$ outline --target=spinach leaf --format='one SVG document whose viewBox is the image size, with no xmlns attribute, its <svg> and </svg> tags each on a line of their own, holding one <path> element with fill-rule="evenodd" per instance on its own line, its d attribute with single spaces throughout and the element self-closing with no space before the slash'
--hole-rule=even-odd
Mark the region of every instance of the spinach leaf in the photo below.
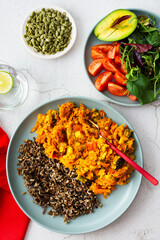
<svg viewBox="0 0 160 240">
<path fill-rule="evenodd" d="M 140 21 L 144 19 L 138 19 L 138 24 L 136 29 L 132 35 L 128 39 L 128 43 L 127 41 L 123 42 L 121 50 L 122 62 L 123 64 L 125 61 L 125 68 L 127 71 L 126 79 L 127 77 L 127 88 L 129 93 L 137 97 L 141 104 L 145 104 L 150 102 L 155 101 L 160 94 L 160 34 L 158 28 L 154 27 L 156 23 L 154 18 L 150 17 L 145 19 L 145 21 Z"/>
<path fill-rule="evenodd" d="M 137 97 L 141 104 L 146 104 L 148 103 L 156 100 L 156 97 L 154 96 L 153 87 L 151 83 L 151 81 L 149 77 L 144 75 L 141 73 L 140 72 L 139 77 L 136 81 L 129 81 L 129 79 L 128 78 L 127 84 L 127 88 L 130 93 L 131 94 Z"/>
<path fill-rule="evenodd" d="M 151 33 L 153 34 L 147 34 L 146 39 L 148 42 L 150 44 L 155 47 L 160 47 L 160 35 L 158 31 L 154 31 L 154 32 Z"/>
</svg>

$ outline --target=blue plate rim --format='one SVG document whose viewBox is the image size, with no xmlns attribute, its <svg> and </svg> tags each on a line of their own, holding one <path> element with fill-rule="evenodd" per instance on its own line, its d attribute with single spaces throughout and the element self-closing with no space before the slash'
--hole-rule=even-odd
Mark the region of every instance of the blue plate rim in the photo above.
<svg viewBox="0 0 160 240">
<path fill-rule="evenodd" d="M 21 126 L 21 125 L 29 116 L 40 108 L 45 106 L 46 105 L 56 101 L 72 99 L 77 99 L 88 100 L 99 103 L 99 104 L 104 105 L 116 114 L 120 115 L 125 121 L 129 126 L 131 126 L 134 132 L 138 146 L 139 146 L 141 163 L 141 167 L 143 167 L 144 163 L 143 158 L 143 152 L 140 141 L 134 129 L 127 119 L 118 111 L 107 103 L 100 100 L 88 97 L 82 96 L 64 96 L 66 97 L 61 97 L 53 99 L 54 100 L 47 101 L 44 103 L 35 108 L 26 115 L 18 125 L 15 131 L 10 140 L 7 152 L 6 162 L 6 166 L 7 178 L 8 182 L 12 195 L 14 198 L 16 202 L 21 209 L 30 219 L 38 224 L 43 227 L 51 231 L 60 233 L 65 234 L 73 234 L 75 235 L 88 233 L 96 231 L 101 229 L 109 225 L 115 221 L 126 212 L 129 207 L 130 207 L 137 195 L 141 185 L 142 180 L 142 176 L 140 173 L 139 177 L 139 181 L 133 196 L 125 207 L 116 217 L 116 218 L 111 220 L 108 224 L 105 223 L 99 227 L 95 227 L 91 230 L 83 231 L 75 231 L 77 232 L 70 231 L 56 230 L 47 226 L 45 226 L 38 221 L 31 217 L 29 213 L 24 210 L 23 206 L 21 206 L 12 189 L 10 180 L 9 171 L 9 154 L 11 146 L 17 131 Z"/>
<path fill-rule="evenodd" d="M 160 95 L 158 98 L 158 99 L 150 103 L 145 104 L 143 105 L 139 103 L 141 102 L 139 102 L 136 104 L 130 103 L 132 104 L 125 103 L 121 103 L 116 100 L 112 99 L 101 92 L 97 89 L 95 87 L 89 76 L 88 70 L 87 70 L 85 62 L 85 57 L 86 47 L 89 39 L 94 30 L 94 29 L 96 26 L 107 14 L 99 20 L 90 31 L 89 34 L 86 39 L 83 47 L 83 64 L 85 73 L 89 81 L 91 86 L 102 96 L 109 102 L 119 105 L 127 107 L 140 107 L 148 105 L 157 101 L 160 99 Z M 131 11 L 145 11 L 152 15 L 152 14 L 156 16 L 156 17 L 160 19 L 160 15 L 159 15 L 156 13 L 152 11 L 145 9 L 135 8 L 122 8 L 124 9 Z M 119 9 L 123 9 L 121 8 L 119 8 Z"/>
</svg>

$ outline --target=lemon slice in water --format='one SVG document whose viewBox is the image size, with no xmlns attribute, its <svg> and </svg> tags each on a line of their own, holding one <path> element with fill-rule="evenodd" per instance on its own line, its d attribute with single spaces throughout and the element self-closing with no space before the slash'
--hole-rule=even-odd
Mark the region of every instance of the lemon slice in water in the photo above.
<svg viewBox="0 0 160 240">
<path fill-rule="evenodd" d="M 0 94 L 5 94 L 7 93 L 12 89 L 13 85 L 13 78 L 10 73 L 4 71 L 0 71 Z"/>
</svg>

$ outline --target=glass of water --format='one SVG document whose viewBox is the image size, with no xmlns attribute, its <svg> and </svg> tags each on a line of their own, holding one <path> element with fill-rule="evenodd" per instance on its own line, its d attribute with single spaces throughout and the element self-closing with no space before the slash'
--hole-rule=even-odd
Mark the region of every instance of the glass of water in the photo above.
<svg viewBox="0 0 160 240">
<path fill-rule="evenodd" d="M 0 110 L 6 110 L 13 109 L 17 107 L 23 103 L 27 96 L 28 92 L 28 82 L 26 78 L 22 72 L 16 69 L 15 69 L 8 65 L 1 63 L 0 64 L 0 71 L 3 71 L 8 73 L 12 76 L 13 80 L 13 86 L 11 90 L 7 93 L 5 94 L 0 94 Z"/>
</svg>

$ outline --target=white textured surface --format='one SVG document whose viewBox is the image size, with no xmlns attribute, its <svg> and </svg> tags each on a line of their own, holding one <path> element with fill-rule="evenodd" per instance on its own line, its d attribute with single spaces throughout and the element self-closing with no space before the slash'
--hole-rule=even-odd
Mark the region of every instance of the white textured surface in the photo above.
<svg viewBox="0 0 160 240">
<path fill-rule="evenodd" d="M 42 0 L 1 0 L 0 15 L 0 59 L 14 67 L 22 70 L 27 77 L 29 82 L 29 94 L 27 99 L 23 105 L 12 111 L 4 112 L 0 111 L 0 125 L 8 134 L 10 138 L 17 126 L 22 121 L 23 117 L 39 105 L 51 99 L 62 96 L 69 95 L 82 95 L 104 100 L 102 96 L 91 86 L 85 75 L 83 63 L 83 53 L 84 43 L 90 30 L 96 23 L 100 19 L 112 10 L 120 8 L 141 8 L 152 11 L 158 14 L 160 9 L 160 0 L 154 0 L 150 1 L 142 0 L 136 0 L 132 1 L 124 0 L 114 0 L 110 1 L 104 0 L 50 0 L 46 1 Z M 31 221 L 28 228 L 25 240 L 60 240 L 64 239 L 77 240 L 102 240 L 106 239 L 119 240 L 160 240 L 160 186 L 155 187 L 143 178 L 139 193 L 133 203 L 125 213 L 120 218 L 110 225 L 98 231 L 83 235 L 65 235 L 52 232 L 43 228 Z M 30 10 L 44 4 L 54 4 L 66 9 L 72 15 L 76 22 L 78 30 L 78 36 L 75 44 L 71 51 L 61 58 L 54 60 L 45 60 L 39 59 L 31 55 L 24 47 L 20 38 L 20 28 L 24 17 Z M 135 129 L 140 139 L 144 154 L 144 167 L 157 178 L 160 179 L 160 101 L 149 105 L 135 108 L 122 107 L 114 104 L 110 104 L 125 116 Z"/>
</svg>

